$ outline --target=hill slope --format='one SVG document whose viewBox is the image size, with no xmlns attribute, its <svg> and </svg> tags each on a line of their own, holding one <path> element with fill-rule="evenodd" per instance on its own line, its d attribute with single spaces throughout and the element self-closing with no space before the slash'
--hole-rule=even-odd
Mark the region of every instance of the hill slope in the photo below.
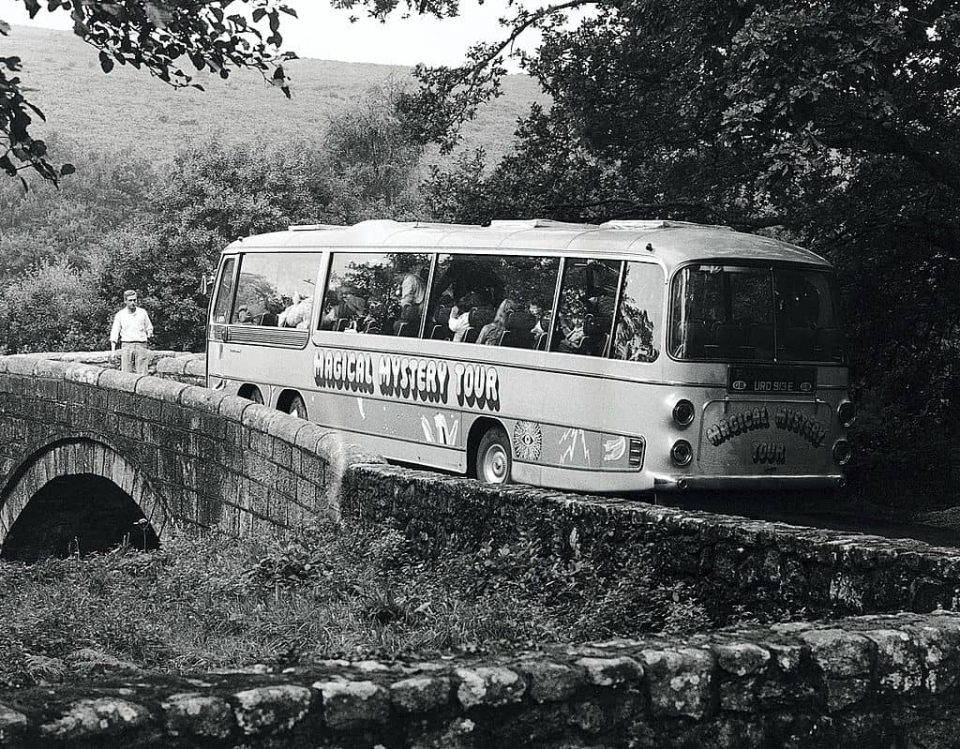
<svg viewBox="0 0 960 749">
<path fill-rule="evenodd" d="M 99 150 L 118 151 L 125 149 L 154 161 L 168 158 L 188 141 L 217 134 L 226 142 L 267 142 L 295 137 L 309 138 L 322 131 L 333 114 L 391 76 L 409 79 L 410 70 L 400 67 L 303 59 L 286 66 L 293 82 L 293 99 L 288 101 L 278 90 L 266 84 L 257 72 L 243 71 L 233 74 L 227 82 L 212 76 L 197 76 L 207 91 L 176 90 L 140 71 L 120 66 L 107 76 L 101 72 L 95 50 L 69 32 L 17 26 L 3 40 L 3 54 L 22 56 L 24 69 L 21 77 L 33 100 L 44 112 L 49 124 L 38 123 L 34 134 L 49 137 L 52 132 Z M 464 130 L 464 147 L 483 146 L 495 160 L 509 149 L 517 118 L 524 114 L 532 101 L 544 99 L 535 82 L 526 76 L 510 76 L 504 83 L 504 95 L 490 104 Z"/>
</svg>

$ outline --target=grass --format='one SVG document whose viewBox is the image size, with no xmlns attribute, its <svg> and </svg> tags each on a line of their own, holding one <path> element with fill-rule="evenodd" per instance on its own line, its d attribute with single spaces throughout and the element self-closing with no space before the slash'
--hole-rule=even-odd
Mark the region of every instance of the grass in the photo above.
<svg viewBox="0 0 960 749">
<path fill-rule="evenodd" d="M 633 559 L 629 569 L 597 570 L 574 555 L 562 561 L 546 553 L 535 541 L 520 538 L 513 547 L 435 548 L 424 536 L 409 540 L 396 530 L 382 527 L 315 527 L 293 541 L 270 537 L 236 539 L 214 535 L 199 537 L 180 534 L 166 540 L 163 550 L 147 554 L 125 549 L 83 558 L 53 559 L 30 565 L 0 563 L 0 688 L 79 680 L 104 671 L 141 668 L 177 672 L 239 667 L 255 663 L 288 664 L 320 658 L 352 657 L 436 656 L 446 653 L 503 651 L 555 642 L 574 642 L 660 631 L 678 632 L 698 630 L 713 624 L 693 593 L 681 585 L 655 582 L 650 560 Z"/>
<path fill-rule="evenodd" d="M 390 77 L 409 78 L 411 72 L 404 67 L 303 59 L 284 64 L 293 82 L 293 98 L 288 101 L 257 72 L 241 71 L 224 81 L 215 76 L 199 75 L 197 79 L 207 91 L 175 90 L 148 74 L 120 66 L 108 75 L 101 73 L 95 51 L 70 32 L 17 26 L 3 40 L 4 54 L 23 57 L 22 83 L 30 89 L 30 99 L 43 110 L 49 124 L 34 122 L 34 136 L 49 137 L 53 132 L 82 147 L 120 154 L 127 149 L 135 156 L 156 162 L 170 158 L 189 141 L 203 142 L 214 136 L 226 143 L 272 143 L 321 136 L 332 116 Z M 546 100 L 534 81 L 526 76 L 512 75 L 504 81 L 504 95 L 483 109 L 464 129 L 464 148 L 484 147 L 495 162 L 510 148 L 517 118 L 526 113 L 531 102 Z"/>
</svg>

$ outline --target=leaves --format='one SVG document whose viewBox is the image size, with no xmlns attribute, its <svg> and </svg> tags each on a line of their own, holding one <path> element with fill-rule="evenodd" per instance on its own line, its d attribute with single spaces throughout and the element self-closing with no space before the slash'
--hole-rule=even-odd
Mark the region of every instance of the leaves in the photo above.
<svg viewBox="0 0 960 749">
<path fill-rule="evenodd" d="M 61 7 L 70 7 L 76 33 L 97 50 L 101 70 L 108 74 L 118 65 L 130 65 L 146 72 L 173 86 L 203 88 L 179 67 L 181 59 L 188 59 L 198 71 L 212 70 L 226 79 L 232 70 L 250 68 L 272 74 L 282 60 L 291 59 L 287 53 L 281 53 L 281 14 L 296 15 L 282 0 L 239 0 L 240 4 L 252 9 L 249 17 L 243 13 L 225 13 L 226 8 L 238 9 L 237 3 L 230 0 L 124 0 L 75 3 L 64 0 L 50 0 L 45 9 L 51 11 Z M 0 148 L 6 140 L 5 160 L 0 165 L 6 174 L 14 176 L 22 169 L 31 169 L 55 185 L 64 173 L 49 162 L 45 154 L 34 147 L 35 140 L 30 133 L 31 113 L 42 118 L 42 114 L 25 96 L 21 79 L 3 72 L 14 73 L 20 70 L 19 58 L 0 58 Z M 37 0 L 24 0 L 31 18 L 44 9 Z M 288 81 L 284 77 L 276 85 L 286 97 L 292 95 Z M 10 28 L 0 21 L 0 34 L 7 34 Z M 270 32 L 266 39 L 260 26 L 265 23 Z"/>
</svg>

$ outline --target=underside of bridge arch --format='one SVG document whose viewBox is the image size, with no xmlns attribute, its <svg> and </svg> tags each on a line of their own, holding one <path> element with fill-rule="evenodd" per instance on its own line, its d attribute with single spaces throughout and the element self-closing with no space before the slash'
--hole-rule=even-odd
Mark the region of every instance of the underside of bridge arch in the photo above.
<svg viewBox="0 0 960 749">
<path fill-rule="evenodd" d="M 163 503 L 153 490 L 144 473 L 111 447 L 92 440 L 79 439 L 61 441 L 45 446 L 26 461 L 3 492 L 0 510 L 0 559 L 30 561 L 45 557 L 105 551 L 125 542 L 142 549 L 158 548 L 160 537 L 169 519 Z"/>
</svg>

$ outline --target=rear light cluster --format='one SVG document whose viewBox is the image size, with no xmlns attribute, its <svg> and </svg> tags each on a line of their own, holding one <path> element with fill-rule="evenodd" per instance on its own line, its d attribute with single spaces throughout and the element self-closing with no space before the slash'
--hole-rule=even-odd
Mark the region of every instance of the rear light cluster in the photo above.
<svg viewBox="0 0 960 749">
<path fill-rule="evenodd" d="M 841 466 L 846 465 L 852 459 L 852 450 L 848 441 L 841 439 L 834 444 L 832 452 L 834 461 Z"/>
<path fill-rule="evenodd" d="M 694 420 L 696 413 L 693 403 L 686 399 L 682 399 L 677 402 L 673 409 L 672 415 L 675 423 L 681 427 L 688 427 Z"/>
<path fill-rule="evenodd" d="M 693 452 L 691 444 L 687 441 L 682 439 L 676 441 L 673 445 L 670 452 L 672 461 L 676 466 L 681 467 L 687 466 L 691 463 L 693 456 Z"/>
<path fill-rule="evenodd" d="M 845 400 L 838 405 L 837 413 L 840 423 L 844 427 L 850 427 L 854 422 L 856 418 L 856 408 L 852 402 Z"/>
</svg>

